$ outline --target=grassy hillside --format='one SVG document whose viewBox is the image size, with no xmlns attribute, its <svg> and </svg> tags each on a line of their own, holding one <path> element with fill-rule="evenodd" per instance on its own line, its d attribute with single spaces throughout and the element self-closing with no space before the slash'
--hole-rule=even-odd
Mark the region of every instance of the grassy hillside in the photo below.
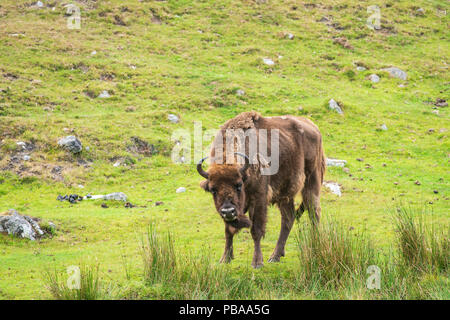
<svg viewBox="0 0 450 320">
<path fill-rule="evenodd" d="M 377 1 L 381 11 L 381 30 L 372 30 L 365 26 L 371 1 L 260 1 L 245 0 L 189 1 L 118 1 L 73 1 L 81 10 L 81 29 L 68 29 L 63 1 L 44 1 L 40 9 L 33 1 L 1 0 L 0 10 L 0 212 L 13 208 L 21 213 L 53 222 L 58 226 L 56 236 L 34 242 L 0 235 L 0 298 L 29 299 L 51 298 L 43 280 L 44 271 L 85 263 L 99 264 L 102 278 L 111 282 L 120 289 L 140 287 L 144 271 L 139 245 L 150 222 L 161 232 L 171 230 L 177 250 L 197 254 L 207 250 L 217 262 L 224 247 L 223 223 L 215 212 L 211 197 L 199 188 L 200 177 L 192 164 L 173 164 L 169 154 L 176 143 L 170 139 L 174 131 L 181 128 L 193 131 L 195 121 L 200 121 L 203 130 L 218 128 L 223 122 L 243 111 L 255 110 L 267 116 L 288 114 L 305 116 L 314 121 L 322 131 L 326 156 L 347 160 L 349 172 L 329 167 L 325 179 L 341 184 L 343 194 L 340 198 L 323 188 L 322 211 L 325 219 L 334 218 L 356 233 L 366 230 L 377 249 L 386 252 L 393 247 L 395 231 L 390 214 L 399 205 L 422 208 L 428 220 L 449 230 L 449 108 L 435 106 L 436 99 L 449 100 L 449 7 L 447 1 Z M 227 268 L 236 276 L 249 272 L 259 279 L 277 279 L 298 269 L 298 255 L 293 231 L 287 244 L 286 257 L 278 264 L 266 264 L 261 270 L 248 270 L 254 245 L 248 231 L 237 235 L 234 261 Z M 58 194 L 101 194 L 123 191 L 137 208 L 124 208 L 122 203 L 107 202 L 108 208 L 101 208 L 102 201 L 85 201 L 74 205 L 56 200 Z M 280 220 L 278 210 L 271 207 L 266 235 L 262 244 L 265 261 L 270 256 L 278 236 Z M 82 154 L 75 156 L 57 146 L 58 138 L 75 134 L 83 144 Z M 317 298 L 309 291 L 279 291 L 272 298 Z M 139 153 L 133 136 L 146 141 L 157 149 L 152 155 Z M 383 68 L 396 66 L 408 73 L 407 81 L 391 77 Z M 333 98 L 343 107 L 344 116 L 328 109 L 328 101 Z M 444 278 L 438 298 L 449 297 L 448 276 Z M 22 160 L 24 152 L 16 143 L 27 142 L 29 161 Z M 362 292 L 347 292 L 339 298 L 356 298 L 364 296 Z M 372 74 L 380 75 L 380 83 L 372 83 L 367 77 Z M 168 114 L 179 115 L 180 123 L 170 123 Z M 110 93 L 110 98 L 97 97 L 104 89 Z M 263 58 L 273 59 L 274 66 L 265 65 Z M 177 187 L 186 187 L 186 193 L 175 193 Z M 123 269 L 130 265 L 128 279 Z M 363 66 L 367 69 L 359 72 L 356 66 Z M 380 130 L 383 123 L 389 130 Z"/>
</svg>

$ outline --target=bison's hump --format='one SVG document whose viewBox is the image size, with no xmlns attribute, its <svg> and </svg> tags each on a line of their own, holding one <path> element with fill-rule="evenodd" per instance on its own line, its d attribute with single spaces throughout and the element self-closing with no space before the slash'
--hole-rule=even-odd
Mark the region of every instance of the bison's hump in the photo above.
<svg viewBox="0 0 450 320">
<path fill-rule="evenodd" d="M 222 126 L 222 129 L 248 129 L 255 128 L 255 122 L 257 122 L 261 117 L 260 113 L 259 113 L 255 111 L 250 111 L 248 112 L 244 112 L 229 120 Z"/>
</svg>

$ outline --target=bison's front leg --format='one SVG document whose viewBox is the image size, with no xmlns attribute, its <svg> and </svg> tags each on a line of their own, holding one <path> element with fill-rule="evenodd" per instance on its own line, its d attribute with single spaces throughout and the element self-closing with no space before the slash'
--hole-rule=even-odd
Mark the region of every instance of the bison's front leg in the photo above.
<svg viewBox="0 0 450 320">
<path fill-rule="evenodd" d="M 254 243 L 254 252 L 252 264 L 253 268 L 259 268 L 263 266 L 263 257 L 260 242 L 265 233 L 266 217 L 267 211 L 267 207 L 264 203 L 264 205 L 256 205 L 252 208 L 250 208 L 250 217 L 252 221 L 251 232 Z"/>
<path fill-rule="evenodd" d="M 225 239 L 226 237 L 225 249 L 221 259 L 220 258 L 220 263 L 227 263 L 231 262 L 232 259 L 234 259 L 233 248 L 233 238 L 235 234 L 236 232 L 237 234 L 237 229 L 233 227 L 228 224 L 225 224 Z"/>
</svg>

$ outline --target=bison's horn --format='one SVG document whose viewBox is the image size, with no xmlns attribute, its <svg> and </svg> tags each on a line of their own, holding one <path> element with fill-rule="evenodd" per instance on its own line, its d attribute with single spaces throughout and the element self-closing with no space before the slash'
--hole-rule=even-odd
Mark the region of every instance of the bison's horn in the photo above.
<svg viewBox="0 0 450 320">
<path fill-rule="evenodd" d="M 248 169 L 250 164 L 249 161 L 250 163 L 248 156 L 244 154 L 237 152 L 235 154 L 240 156 L 244 158 L 245 158 L 245 162 L 244 166 L 240 169 L 241 174 L 244 175 L 246 170 Z"/>
<path fill-rule="evenodd" d="M 203 162 L 209 157 L 204 157 L 206 158 L 201 159 L 197 165 L 197 170 L 200 175 L 205 178 L 208 179 L 209 175 L 202 167 Z"/>
</svg>

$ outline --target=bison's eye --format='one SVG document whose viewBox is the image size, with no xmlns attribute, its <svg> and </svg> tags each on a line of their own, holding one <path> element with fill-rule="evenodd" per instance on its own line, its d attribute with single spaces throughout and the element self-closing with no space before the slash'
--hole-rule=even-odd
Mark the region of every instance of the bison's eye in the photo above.
<svg viewBox="0 0 450 320">
<path fill-rule="evenodd" d="M 215 196 L 217 193 L 217 189 L 213 188 L 212 190 L 211 188 L 211 193 Z"/>
<path fill-rule="evenodd" d="M 240 184 L 236 184 L 235 187 L 238 192 L 240 192 L 242 188 L 242 183 L 238 183 Z"/>
</svg>

